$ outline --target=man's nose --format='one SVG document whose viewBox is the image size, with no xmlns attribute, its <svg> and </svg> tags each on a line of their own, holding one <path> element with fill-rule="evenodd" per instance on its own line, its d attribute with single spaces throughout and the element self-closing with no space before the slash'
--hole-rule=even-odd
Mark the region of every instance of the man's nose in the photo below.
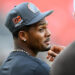
<svg viewBox="0 0 75 75">
<path fill-rule="evenodd" d="M 46 37 L 50 37 L 51 35 L 51 33 L 48 28 L 46 31 Z"/>
</svg>

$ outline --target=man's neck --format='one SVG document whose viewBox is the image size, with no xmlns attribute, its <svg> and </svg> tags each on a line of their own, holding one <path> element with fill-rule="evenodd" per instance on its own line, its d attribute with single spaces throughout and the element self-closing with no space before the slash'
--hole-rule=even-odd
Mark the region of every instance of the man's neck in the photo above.
<svg viewBox="0 0 75 75">
<path fill-rule="evenodd" d="M 32 50 L 24 43 L 23 43 L 20 41 L 15 40 L 14 42 L 15 46 L 15 50 L 19 50 L 17 49 L 22 50 L 23 50 L 29 54 L 30 55 L 35 57 L 35 56 L 38 54 L 32 51 L 34 50 Z"/>
<path fill-rule="evenodd" d="M 35 57 L 36 55 L 33 51 L 26 47 L 21 48 L 23 47 L 17 47 L 14 49 L 18 51 L 18 50 L 22 51 L 20 50 L 24 51 L 30 55 Z"/>
</svg>

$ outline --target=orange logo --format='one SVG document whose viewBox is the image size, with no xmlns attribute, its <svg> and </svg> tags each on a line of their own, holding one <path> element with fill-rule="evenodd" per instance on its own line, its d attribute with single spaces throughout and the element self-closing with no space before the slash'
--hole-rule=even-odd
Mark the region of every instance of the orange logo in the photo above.
<svg viewBox="0 0 75 75">
<path fill-rule="evenodd" d="M 14 18 L 13 19 L 14 24 L 16 24 L 20 22 L 21 21 L 21 17 L 19 16 L 18 16 Z"/>
</svg>

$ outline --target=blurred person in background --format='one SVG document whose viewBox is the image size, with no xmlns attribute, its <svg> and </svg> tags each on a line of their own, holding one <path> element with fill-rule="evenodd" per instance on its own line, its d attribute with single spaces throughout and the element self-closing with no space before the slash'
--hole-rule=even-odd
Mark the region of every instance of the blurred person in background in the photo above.
<svg viewBox="0 0 75 75">
<path fill-rule="evenodd" d="M 15 48 L 14 47 L 14 52 L 13 50 L 5 61 L 0 68 L 0 75 L 50 75 L 50 68 L 46 63 L 41 60 L 37 58 L 36 57 L 36 56 L 38 52 L 42 52 L 50 50 L 50 49 L 59 51 L 63 49 L 61 48 L 63 47 L 55 46 L 51 48 L 50 43 L 50 38 L 51 34 L 48 29 L 47 26 L 48 23 L 47 22 L 45 18 L 45 17 L 49 15 L 54 11 L 52 10 L 48 11 L 43 13 L 41 12 L 40 11 L 35 5 L 31 3 L 25 2 L 26 3 L 22 3 L 14 7 L 9 13 L 7 17 L 6 22 L 5 24 L 8 29 L 9 29 L 13 36 Z M 51 60 L 55 59 L 51 57 Z"/>
</svg>

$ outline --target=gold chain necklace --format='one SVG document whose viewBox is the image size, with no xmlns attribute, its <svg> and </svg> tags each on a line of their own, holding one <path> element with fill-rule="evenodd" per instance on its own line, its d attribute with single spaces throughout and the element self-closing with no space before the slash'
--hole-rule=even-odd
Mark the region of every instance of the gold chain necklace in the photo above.
<svg viewBox="0 0 75 75">
<path fill-rule="evenodd" d="M 27 55 L 31 55 L 29 53 L 21 49 L 17 49 L 13 52 L 23 52 L 27 54 Z"/>
</svg>

